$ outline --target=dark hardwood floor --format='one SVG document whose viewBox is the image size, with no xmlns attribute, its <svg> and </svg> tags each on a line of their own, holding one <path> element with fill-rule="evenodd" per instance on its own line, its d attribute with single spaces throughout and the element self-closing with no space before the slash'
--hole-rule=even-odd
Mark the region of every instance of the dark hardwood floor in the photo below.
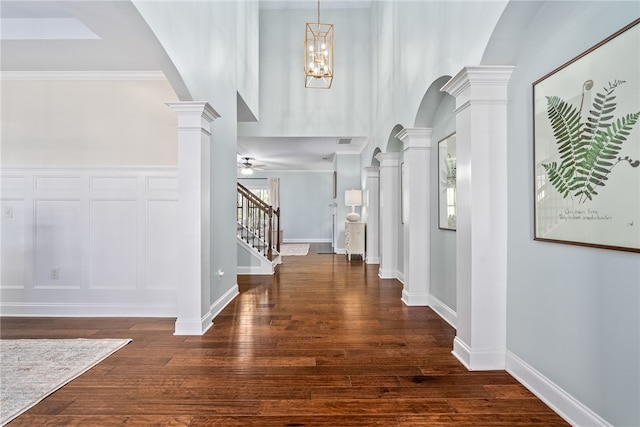
<svg viewBox="0 0 640 427">
<path fill-rule="evenodd" d="M 239 276 L 240 295 L 215 319 L 213 327 L 202 337 L 173 336 L 174 319 L 116 318 L 1 318 L 1 338 L 130 338 L 134 341 L 12 422 L 8 426 L 225 426 L 566 426 L 562 419 L 505 372 L 469 372 L 450 354 L 455 331 L 427 307 L 407 307 L 400 301 L 402 286 L 397 280 L 382 280 L 377 277 L 377 266 L 365 266 L 361 260 L 349 263 L 344 256 L 315 254 L 313 248 L 306 257 L 286 257 L 275 276 Z"/>
</svg>

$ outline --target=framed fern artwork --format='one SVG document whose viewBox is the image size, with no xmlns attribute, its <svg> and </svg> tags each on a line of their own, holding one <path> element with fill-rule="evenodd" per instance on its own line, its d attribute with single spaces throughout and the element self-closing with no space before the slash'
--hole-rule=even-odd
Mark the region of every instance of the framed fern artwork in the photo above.
<svg viewBox="0 0 640 427">
<path fill-rule="evenodd" d="M 438 142 L 438 168 L 439 172 L 438 187 L 439 188 L 438 195 L 438 225 L 440 229 L 451 230 L 456 230 L 456 176 L 457 166 L 456 143 L 456 136 L 455 133 Z"/>
<path fill-rule="evenodd" d="M 534 172 L 535 240 L 563 243 L 640 253 L 640 122 L 640 18 L 595 46 L 533 83 L 534 119 Z"/>
</svg>

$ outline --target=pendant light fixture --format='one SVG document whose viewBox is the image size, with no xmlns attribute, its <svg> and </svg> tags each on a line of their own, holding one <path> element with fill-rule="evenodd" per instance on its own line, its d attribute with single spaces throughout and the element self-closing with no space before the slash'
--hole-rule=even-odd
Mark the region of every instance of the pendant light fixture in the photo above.
<svg viewBox="0 0 640 427">
<path fill-rule="evenodd" d="M 317 23 L 306 23 L 306 30 L 304 52 L 305 88 L 315 88 L 330 89 L 333 79 L 334 53 L 334 31 L 333 24 L 326 24 L 320 23 L 320 0 L 318 0 Z"/>
</svg>

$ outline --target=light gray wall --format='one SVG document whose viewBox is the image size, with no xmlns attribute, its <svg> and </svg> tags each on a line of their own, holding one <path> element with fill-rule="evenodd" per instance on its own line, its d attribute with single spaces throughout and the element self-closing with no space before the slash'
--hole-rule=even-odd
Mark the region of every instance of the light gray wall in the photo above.
<svg viewBox="0 0 640 427">
<path fill-rule="evenodd" d="M 243 12 L 236 1 L 194 2 L 169 1 L 165 2 L 152 2 L 135 0 L 134 4 L 155 34 L 180 73 L 194 100 L 208 102 L 221 116 L 212 123 L 211 154 L 210 210 L 211 228 L 208 233 L 211 253 L 209 265 L 211 275 L 220 270 L 226 273 L 219 282 L 217 275 L 211 278 L 211 287 L 202 287 L 202 307 L 203 313 L 221 297 L 236 286 L 237 251 L 229 249 L 236 245 L 236 216 L 237 106 L 238 77 L 237 72 L 237 46 L 245 44 L 236 39 L 243 36 L 237 32 L 237 21 Z"/>
<path fill-rule="evenodd" d="M 369 160 L 377 145 L 386 153 L 389 133 L 397 123 L 405 127 L 413 126 L 417 111 L 425 93 L 434 80 L 444 75 L 455 75 L 463 66 L 480 62 L 484 49 L 494 27 L 508 1 L 373 1 L 371 9 L 371 27 L 372 47 L 371 51 L 372 95 L 370 144 L 362 153 L 363 162 Z"/>
<path fill-rule="evenodd" d="M 438 142 L 455 132 L 455 115 L 453 111 L 455 107 L 455 98 L 448 95 L 443 98 L 439 106 L 434 119 L 432 138 L 431 161 L 431 193 L 432 197 L 431 204 L 431 244 L 430 248 L 431 256 L 431 293 L 455 312 L 456 308 L 456 231 L 438 229 L 438 183 L 440 178 L 438 167 Z"/>
<path fill-rule="evenodd" d="M 612 424 L 618 426 L 639 426 L 640 419 L 640 254 L 533 241 L 532 83 L 640 16 L 640 3 L 636 2 L 546 2 L 531 22 L 516 57 L 516 66 L 509 84 L 508 131 L 508 307 L 507 346 L 509 350 Z M 638 52 L 630 52 L 630 60 L 638 61 Z"/>
<path fill-rule="evenodd" d="M 330 242 L 332 235 L 332 211 L 329 205 L 336 200 L 332 198 L 333 188 L 333 173 L 329 171 L 294 171 L 272 172 L 261 171 L 253 173 L 252 178 L 263 178 L 276 177 L 280 178 L 280 193 L 281 227 L 284 241 L 315 241 Z M 239 178 L 239 182 L 244 185 L 248 180 Z"/>
<path fill-rule="evenodd" d="M 253 115 L 257 118 L 259 117 L 259 74 L 260 70 L 259 61 L 259 0 L 244 0 L 238 3 L 236 30 L 237 50 L 236 56 L 237 60 L 237 90 L 240 95 Z"/>
<path fill-rule="evenodd" d="M 306 22 L 315 22 L 317 17 L 315 9 L 260 10 L 260 123 L 240 123 L 238 132 L 244 136 L 366 136 L 370 131 L 371 91 L 371 74 L 369 57 L 371 49 L 368 9 L 335 9 L 321 10 L 321 22 L 334 24 L 335 40 L 335 66 L 333 83 L 330 90 L 318 89 L 308 89 L 304 87 L 303 46 Z"/>
</svg>

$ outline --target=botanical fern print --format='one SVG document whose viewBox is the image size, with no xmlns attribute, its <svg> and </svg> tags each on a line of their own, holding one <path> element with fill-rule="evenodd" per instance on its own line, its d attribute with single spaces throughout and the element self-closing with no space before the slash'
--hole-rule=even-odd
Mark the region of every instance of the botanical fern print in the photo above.
<svg viewBox="0 0 640 427">
<path fill-rule="evenodd" d="M 583 85 L 581 103 L 579 109 L 556 96 L 547 96 L 547 111 L 561 160 L 543 164 L 552 185 L 564 197 L 578 198 L 578 203 L 584 203 L 598 194 L 597 189 L 604 186 L 614 168 L 621 163 L 627 163 L 634 168 L 640 167 L 640 161 L 620 154 L 623 145 L 640 116 L 640 112 L 631 113 L 615 118 L 613 114 L 617 107 L 614 91 L 626 81 L 616 80 L 608 83 L 608 87 L 604 87 L 602 93 L 597 93 L 586 117 L 583 121 L 582 112 L 585 91 L 592 89 L 593 81 L 588 79 Z"/>
</svg>

